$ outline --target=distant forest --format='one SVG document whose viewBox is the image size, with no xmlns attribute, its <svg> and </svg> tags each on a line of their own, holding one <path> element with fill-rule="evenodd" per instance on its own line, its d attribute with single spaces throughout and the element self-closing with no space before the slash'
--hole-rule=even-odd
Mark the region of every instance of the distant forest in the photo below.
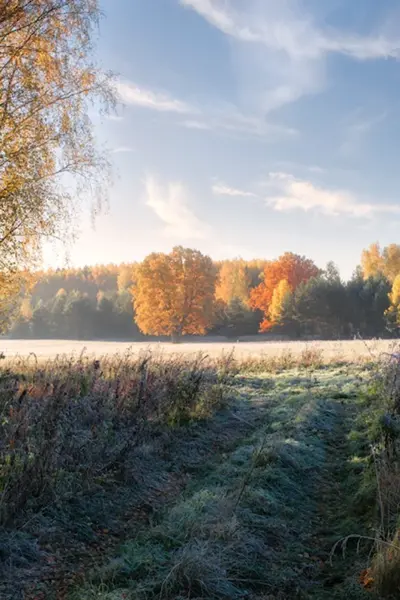
<svg viewBox="0 0 400 600">
<path fill-rule="evenodd" d="M 381 249 L 377 243 L 362 252 L 361 263 L 349 281 L 343 281 L 333 262 L 322 271 L 309 259 L 289 252 L 272 261 L 235 259 L 215 262 L 197 251 L 178 247 L 169 254 L 151 254 L 141 263 L 90 266 L 79 269 L 61 269 L 32 273 L 26 277 L 27 283 L 16 304 L 8 330 L 10 337 L 21 338 L 118 339 L 139 340 L 170 335 L 176 340 L 185 335 L 217 335 L 232 338 L 255 335 L 260 332 L 294 339 L 309 338 L 344 339 L 359 335 L 363 337 L 393 337 L 400 323 L 400 246 L 393 244 Z"/>
</svg>

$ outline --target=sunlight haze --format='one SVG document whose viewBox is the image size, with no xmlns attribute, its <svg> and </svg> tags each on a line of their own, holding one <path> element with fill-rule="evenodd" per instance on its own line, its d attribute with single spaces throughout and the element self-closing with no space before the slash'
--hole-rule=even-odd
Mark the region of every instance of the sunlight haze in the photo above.
<svg viewBox="0 0 400 600">
<path fill-rule="evenodd" d="M 103 67 L 116 73 L 116 87 L 121 103 L 115 116 L 103 120 L 93 115 L 99 141 L 107 145 L 114 168 L 114 184 L 111 189 L 109 208 L 92 224 L 89 214 L 80 216 L 80 237 L 70 248 L 69 258 L 71 266 L 140 260 L 151 251 L 168 251 L 176 244 L 195 247 L 215 258 L 273 258 L 287 250 L 309 256 L 322 268 L 333 256 L 343 276 L 348 279 L 359 261 L 361 250 L 377 239 L 384 245 L 392 240 L 400 224 L 399 181 L 396 144 L 400 131 L 400 107 L 398 102 L 400 41 L 398 4 L 393 0 L 350 3 L 344 1 L 240 0 L 104 0 L 98 49 Z M 65 253 L 47 245 L 44 262 L 50 266 L 64 266 Z"/>
</svg>

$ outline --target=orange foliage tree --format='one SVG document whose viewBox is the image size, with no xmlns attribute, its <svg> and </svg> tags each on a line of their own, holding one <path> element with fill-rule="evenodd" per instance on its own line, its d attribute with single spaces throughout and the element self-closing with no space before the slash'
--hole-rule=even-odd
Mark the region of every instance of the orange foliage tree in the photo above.
<svg viewBox="0 0 400 600">
<path fill-rule="evenodd" d="M 271 306 L 275 290 L 283 279 L 287 282 L 286 292 L 295 290 L 300 284 L 319 274 L 319 270 L 312 260 L 306 258 L 293 253 L 287 252 L 274 261 L 268 261 L 264 269 L 263 280 L 260 285 L 253 289 L 250 296 L 250 304 L 253 309 L 258 309 L 264 313 L 264 318 L 260 327 L 260 331 L 266 331 L 276 324 L 272 318 L 271 311 Z"/>
<path fill-rule="evenodd" d="M 133 291 L 137 325 L 143 333 L 157 335 L 170 335 L 173 341 L 178 341 L 181 336 L 187 334 L 204 334 L 212 326 L 213 314 L 213 307 L 216 279 L 216 270 L 210 257 L 202 255 L 199 251 L 176 246 L 170 254 L 154 253 L 149 255 L 136 269 L 136 279 Z"/>
</svg>

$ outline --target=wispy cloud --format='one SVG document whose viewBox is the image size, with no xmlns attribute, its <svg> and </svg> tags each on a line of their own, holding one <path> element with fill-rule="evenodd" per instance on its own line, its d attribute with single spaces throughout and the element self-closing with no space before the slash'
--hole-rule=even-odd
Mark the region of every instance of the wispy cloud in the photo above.
<svg viewBox="0 0 400 600">
<path fill-rule="evenodd" d="M 345 125 L 345 138 L 340 148 L 341 154 L 348 157 L 353 155 L 358 151 L 366 136 L 386 118 L 387 114 L 386 112 L 380 113 L 374 116 L 367 117 L 360 115 L 358 110 L 357 113 L 353 118 L 353 123 Z"/>
<path fill-rule="evenodd" d="M 247 197 L 258 198 L 257 194 L 250 191 L 247 191 L 230 187 L 222 183 L 212 185 L 212 190 L 213 194 L 217 195 L 221 195 L 235 197 Z"/>
<path fill-rule="evenodd" d="M 313 173 L 321 174 L 326 173 L 326 169 L 323 168 L 316 165 L 310 165 L 312 166 L 308 166 L 308 170 Z"/>
<path fill-rule="evenodd" d="M 153 91 L 139 87 L 132 83 L 127 81 L 121 81 L 116 83 L 116 89 L 120 98 L 124 103 L 162 112 L 170 112 L 183 114 L 196 112 L 194 108 L 185 102 L 172 97 L 165 93 Z"/>
<path fill-rule="evenodd" d="M 189 129 L 220 132 L 234 136 L 259 137 L 267 140 L 282 136 L 294 136 L 298 132 L 294 129 L 275 123 L 267 122 L 265 118 L 259 115 L 245 114 L 234 105 L 228 103 L 212 102 L 202 105 L 190 104 L 165 92 L 161 93 L 138 86 L 133 83 L 124 81 L 117 84 L 117 90 L 121 99 L 127 104 L 165 113 L 177 113 L 177 118 L 181 117 L 178 124 Z"/>
<path fill-rule="evenodd" d="M 350 34 L 320 26 L 315 23 L 311 14 L 307 14 L 305 6 L 295 0 L 247 0 L 240 11 L 236 8 L 237 4 L 232 0 L 180 0 L 181 5 L 191 8 L 224 33 L 245 42 L 257 43 L 278 51 L 283 51 L 294 58 L 298 57 L 317 58 L 323 53 L 334 52 L 348 55 L 361 60 L 393 57 L 397 59 L 400 55 L 400 38 L 387 37 L 381 32 L 369 35 Z"/>
<path fill-rule="evenodd" d="M 106 115 L 106 119 L 112 121 L 119 122 L 123 121 L 123 117 L 119 115 L 113 114 L 108 114 L 110 115 Z"/>
<path fill-rule="evenodd" d="M 181 5 L 195 11 L 212 25 L 228 36 L 239 41 L 235 52 L 243 57 L 241 69 L 237 71 L 245 85 L 254 88 L 260 107 L 267 112 L 297 100 L 303 95 L 316 92 L 324 87 L 326 76 L 326 59 L 329 54 L 342 54 L 358 60 L 400 58 L 400 36 L 394 37 L 382 31 L 373 32 L 367 36 L 356 33 L 346 33 L 329 27 L 323 23 L 317 23 L 312 14 L 307 12 L 306 6 L 297 0 L 248 0 L 241 2 L 230 0 L 180 0 Z M 250 45 L 253 49 L 253 53 L 246 50 Z"/>
<path fill-rule="evenodd" d="M 145 181 L 146 205 L 150 207 L 157 216 L 165 225 L 165 234 L 176 239 L 202 239 L 206 237 L 209 231 L 209 226 L 198 218 L 193 211 L 191 207 L 191 198 L 188 190 L 182 182 L 169 182 L 165 184 L 160 183 L 154 176 L 148 176 Z"/>
<path fill-rule="evenodd" d="M 257 137 L 265 139 L 274 139 L 277 137 L 291 137 L 297 135 L 297 130 L 277 123 L 267 121 L 266 118 L 257 114 L 245 114 L 232 104 L 218 104 L 213 106 L 204 107 L 202 114 L 199 115 L 195 121 L 190 122 L 185 122 L 184 125 L 190 128 L 196 128 L 217 131 L 238 136 Z"/>
<path fill-rule="evenodd" d="M 189 129 L 200 130 L 205 130 L 207 131 L 212 130 L 212 124 L 203 120 L 199 120 L 189 119 L 182 122 L 183 126 Z"/>
<path fill-rule="evenodd" d="M 269 190 L 266 199 L 267 205 L 277 211 L 290 211 L 299 210 L 307 212 L 317 212 L 332 216 L 344 215 L 354 217 L 370 218 L 379 214 L 400 214 L 400 206 L 393 204 L 376 204 L 368 202 L 359 202 L 353 194 L 344 190 L 334 190 L 315 185 L 309 181 L 297 179 L 292 175 L 285 173 L 270 173 L 267 185 Z"/>
<path fill-rule="evenodd" d="M 314 164 L 309 165 L 298 162 L 286 160 L 278 160 L 273 163 L 277 170 L 294 171 L 296 172 L 299 171 L 303 172 L 306 171 L 310 173 L 323 174 L 327 172 L 326 168 L 322 167 L 318 165 L 312 165 Z"/>
<path fill-rule="evenodd" d="M 261 117 L 244 115 L 234 108 L 225 111 L 214 108 L 196 118 L 183 121 L 182 125 L 187 128 L 208 131 L 218 132 L 235 137 L 259 138 L 265 140 L 271 140 L 280 137 L 292 137 L 298 134 L 298 130 L 274 123 L 270 123 Z"/>
<path fill-rule="evenodd" d="M 135 151 L 135 149 L 131 147 L 127 146 L 121 146 L 112 150 L 113 155 L 114 154 L 123 153 L 131 153 Z"/>
</svg>

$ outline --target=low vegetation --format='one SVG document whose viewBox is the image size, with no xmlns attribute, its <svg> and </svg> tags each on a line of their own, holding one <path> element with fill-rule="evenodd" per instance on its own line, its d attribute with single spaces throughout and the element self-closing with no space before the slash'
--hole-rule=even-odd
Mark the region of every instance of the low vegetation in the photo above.
<svg viewBox="0 0 400 600">
<path fill-rule="evenodd" d="M 212 363 L 202 354 L 193 358 L 152 356 L 148 354 L 135 358 L 129 355 L 94 360 L 81 356 L 78 360 L 65 358 L 38 365 L 33 358 L 5 365 L 0 374 L 1 425 L 0 450 L 0 524 L 4 529 L 2 550 L 4 576 L 13 579 L 15 563 L 23 563 L 40 554 L 37 541 L 24 535 L 29 531 L 50 543 L 64 543 L 72 533 L 87 541 L 94 536 L 93 528 L 110 514 L 108 503 L 130 504 L 129 497 L 123 498 L 119 486 L 125 479 L 136 454 L 145 446 L 147 439 L 158 440 L 160 449 L 171 441 L 166 431 L 172 432 L 181 425 L 210 416 L 224 401 L 223 385 L 231 370 L 231 356 Z M 136 489 L 138 484 L 130 480 L 130 485 Z M 132 471 L 128 478 L 139 476 Z"/>
<path fill-rule="evenodd" d="M 327 365 L 316 350 L 299 355 L 238 360 L 230 353 L 213 360 L 206 356 L 128 354 L 94 360 L 84 355 L 38 363 L 34 356 L 2 364 L 0 372 L 1 425 L 0 450 L 0 597 L 20 599 L 119 600 L 213 598 L 285 599 L 298 598 L 397 598 L 399 594 L 398 502 L 400 481 L 398 426 L 400 366 L 393 352 L 385 361 L 348 363 L 337 357 Z"/>
</svg>

